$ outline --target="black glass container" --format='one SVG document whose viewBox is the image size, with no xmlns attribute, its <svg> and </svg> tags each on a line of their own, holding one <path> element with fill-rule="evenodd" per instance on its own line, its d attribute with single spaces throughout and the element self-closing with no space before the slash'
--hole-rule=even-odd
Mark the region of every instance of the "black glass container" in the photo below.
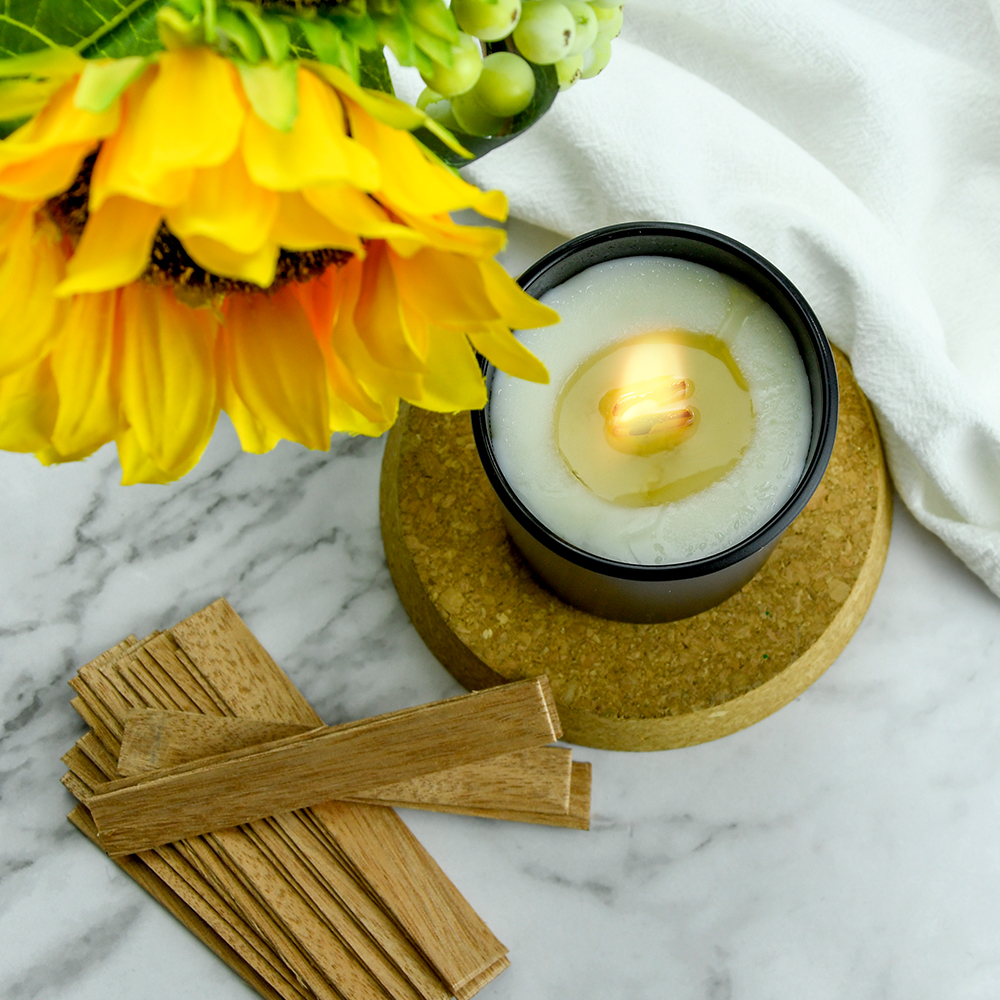
<svg viewBox="0 0 1000 1000">
<path fill-rule="evenodd" d="M 747 246 L 718 233 L 681 223 L 645 222 L 611 226 L 579 236 L 554 249 L 530 267 L 517 280 L 536 299 L 588 267 L 615 259 L 636 256 L 666 256 L 701 264 L 738 280 L 771 306 L 788 327 L 799 348 L 809 382 L 812 412 L 811 436 L 804 468 L 792 494 L 764 525 L 730 548 L 703 559 L 664 565 L 640 565 L 607 559 L 572 545 L 553 532 L 527 508 L 511 488 L 496 461 L 491 441 L 489 405 L 473 414 L 473 432 L 484 469 L 502 505 L 505 524 L 514 543 L 541 580 L 564 601 L 591 614 L 622 621 L 661 622 L 692 616 L 715 606 L 743 587 L 759 570 L 785 530 L 804 508 L 824 474 L 837 433 L 838 385 L 833 353 L 816 317 L 802 295 L 779 270 Z M 495 371 L 483 361 L 488 389 Z"/>
</svg>

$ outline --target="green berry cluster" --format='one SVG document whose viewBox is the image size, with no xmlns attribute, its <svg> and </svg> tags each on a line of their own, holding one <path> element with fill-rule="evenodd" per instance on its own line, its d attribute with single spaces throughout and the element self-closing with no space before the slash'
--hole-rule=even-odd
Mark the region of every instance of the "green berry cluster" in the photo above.
<svg viewBox="0 0 1000 1000">
<path fill-rule="evenodd" d="M 428 71 L 420 70 L 426 87 L 417 104 L 444 125 L 475 136 L 501 136 L 513 118 L 529 107 L 535 94 L 537 75 L 530 65 L 554 67 L 560 91 L 601 72 L 611 59 L 611 41 L 621 30 L 624 0 L 452 0 L 450 8 L 461 34 L 452 48 L 450 63 L 438 62 Z M 483 57 L 483 42 L 494 50 Z"/>
</svg>

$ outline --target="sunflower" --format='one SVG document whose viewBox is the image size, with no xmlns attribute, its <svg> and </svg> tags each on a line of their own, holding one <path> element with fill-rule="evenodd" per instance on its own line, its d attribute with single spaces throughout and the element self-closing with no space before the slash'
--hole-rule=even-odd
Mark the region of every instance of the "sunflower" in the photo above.
<svg viewBox="0 0 1000 1000">
<path fill-rule="evenodd" d="M 485 391 L 475 350 L 512 375 L 547 381 L 545 369 L 511 334 L 511 329 L 551 324 L 558 316 L 521 291 L 493 258 L 504 242 L 502 229 L 455 224 L 450 213 L 471 208 L 496 221 L 506 217 L 505 197 L 468 184 L 426 150 L 408 130 L 430 120 L 386 94 L 364 89 L 339 67 L 317 62 L 240 64 L 203 44 L 174 44 L 154 56 L 76 61 L 71 55 L 25 86 L 32 118 L 0 143 L 0 448 L 35 453 L 44 464 L 80 459 L 114 439 L 126 482 L 168 482 L 195 466 L 223 409 L 229 414 L 245 451 L 263 453 L 283 438 L 326 450 L 333 432 L 377 435 L 393 424 L 400 400 L 443 412 L 482 407 Z"/>
</svg>

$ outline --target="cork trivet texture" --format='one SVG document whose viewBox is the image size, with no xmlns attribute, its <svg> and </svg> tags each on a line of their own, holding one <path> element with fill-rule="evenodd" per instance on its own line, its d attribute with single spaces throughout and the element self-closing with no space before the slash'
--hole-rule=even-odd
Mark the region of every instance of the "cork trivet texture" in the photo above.
<svg viewBox="0 0 1000 1000">
<path fill-rule="evenodd" d="M 798 696 L 831 664 L 855 632 L 872 599 L 886 557 L 891 523 L 891 494 L 875 420 L 844 355 L 835 352 L 841 388 L 837 439 L 827 472 L 806 509 L 790 527 L 761 571 L 744 589 L 715 608 L 691 618 L 663 624 L 636 624 L 604 620 L 566 605 L 535 578 L 507 537 L 498 502 L 480 465 L 467 414 L 441 415 L 412 408 L 403 412 L 389 437 L 382 469 L 381 520 L 388 565 L 404 606 L 428 647 L 460 682 L 472 689 L 548 674 L 567 741 L 606 749 L 651 750 L 685 746 L 718 738 L 757 722 Z"/>
</svg>

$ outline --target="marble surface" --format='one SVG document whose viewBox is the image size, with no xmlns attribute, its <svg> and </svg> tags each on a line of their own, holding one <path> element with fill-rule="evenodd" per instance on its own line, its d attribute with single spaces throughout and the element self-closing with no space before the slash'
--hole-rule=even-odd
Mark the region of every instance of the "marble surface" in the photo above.
<svg viewBox="0 0 1000 1000">
<path fill-rule="evenodd" d="M 480 994 L 485 1000 L 666 1000 L 996 1000 L 1000 988 L 1000 602 L 898 505 L 888 561 L 871 609 L 846 651 L 811 689 L 778 713 L 742 733 L 689 749 L 638 755 L 579 749 L 594 766 L 593 829 L 586 833 L 412 812 L 404 818 L 511 952 L 512 966 Z M 178 485 L 120 488 L 114 453 L 106 449 L 82 464 L 44 470 L 32 457 L 0 455 L 0 997 L 18 1000 L 142 998 L 240 1000 L 254 993 L 65 821 L 73 800 L 60 784 L 60 756 L 83 731 L 65 684 L 77 667 L 126 635 L 168 626 L 224 594 L 328 722 L 338 722 L 460 693 L 411 628 L 386 570 L 376 516 L 381 440 L 336 440 L 329 455 L 284 445 L 262 458 L 240 454 L 231 428 L 222 423 L 202 463 Z M 509 266 L 514 270 L 557 237 L 516 226 Z"/>
</svg>

